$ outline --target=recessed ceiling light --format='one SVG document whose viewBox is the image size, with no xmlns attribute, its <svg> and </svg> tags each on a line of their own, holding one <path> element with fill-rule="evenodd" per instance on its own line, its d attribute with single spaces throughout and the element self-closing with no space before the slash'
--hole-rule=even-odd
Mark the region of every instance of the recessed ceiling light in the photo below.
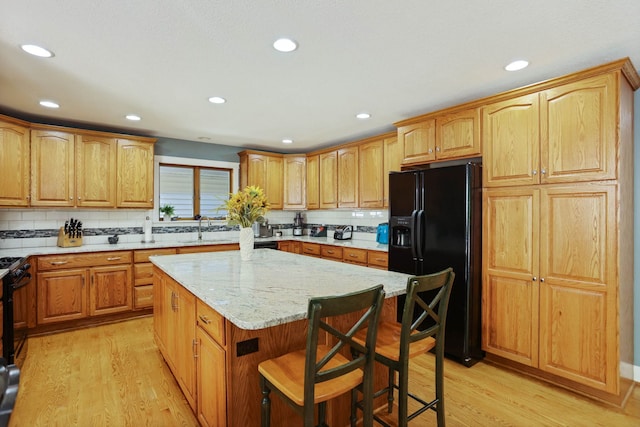
<svg viewBox="0 0 640 427">
<path fill-rule="evenodd" d="M 355 116 L 359 119 L 367 119 L 371 117 L 371 114 L 364 112 L 360 113 L 359 113 Z"/>
<path fill-rule="evenodd" d="M 212 97 L 208 98 L 209 102 L 216 104 L 221 104 L 226 103 L 226 99 L 218 96 L 214 96 Z"/>
<path fill-rule="evenodd" d="M 59 104 L 56 103 L 52 101 L 51 101 L 44 100 L 39 102 L 40 105 L 49 108 L 59 108 Z"/>
<path fill-rule="evenodd" d="M 53 52 L 50 51 L 42 47 L 36 45 L 26 44 L 25 45 L 21 45 L 21 48 L 26 52 L 35 56 L 47 58 L 52 57 L 54 56 Z"/>
<path fill-rule="evenodd" d="M 523 69 L 527 67 L 529 63 L 525 60 L 517 60 L 512 62 L 505 66 L 505 70 L 510 71 L 517 71 Z"/>
<path fill-rule="evenodd" d="M 286 138 L 282 140 L 282 143 L 287 144 L 292 144 L 293 142 L 293 140 L 288 138 Z"/>
<path fill-rule="evenodd" d="M 297 49 L 297 44 L 294 40 L 286 38 L 280 38 L 273 43 L 273 47 L 277 50 L 281 52 L 291 52 Z"/>
<path fill-rule="evenodd" d="M 131 114 L 129 114 L 125 116 L 126 118 L 127 119 L 131 121 L 140 121 L 141 119 L 141 117 L 137 115 Z"/>
</svg>

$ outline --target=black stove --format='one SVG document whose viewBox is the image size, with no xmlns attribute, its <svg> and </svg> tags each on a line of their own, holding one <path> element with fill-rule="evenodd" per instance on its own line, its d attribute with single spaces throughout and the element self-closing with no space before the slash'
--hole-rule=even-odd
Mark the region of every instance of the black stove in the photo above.
<svg viewBox="0 0 640 427">
<path fill-rule="evenodd" d="M 14 296 L 17 292 L 24 293 L 31 279 L 31 274 L 29 270 L 31 266 L 25 257 L 2 257 L 0 260 L 0 269 L 9 269 L 2 279 L 3 291 L 2 299 L 3 311 L 3 325 L 2 330 L 3 356 L 7 363 L 12 364 L 20 365 L 26 355 L 26 349 L 27 333 L 26 329 L 16 329 L 14 325 Z M 26 302 L 26 295 L 22 294 L 21 300 Z"/>
<path fill-rule="evenodd" d="M 0 258 L 0 269 L 14 269 L 18 267 L 20 263 L 24 261 L 24 257 L 4 257 Z"/>
</svg>

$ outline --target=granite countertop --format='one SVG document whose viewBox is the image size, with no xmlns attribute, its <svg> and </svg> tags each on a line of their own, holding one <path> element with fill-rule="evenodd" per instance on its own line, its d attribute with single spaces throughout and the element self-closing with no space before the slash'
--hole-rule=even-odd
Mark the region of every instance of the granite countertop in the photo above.
<svg viewBox="0 0 640 427">
<path fill-rule="evenodd" d="M 16 249 L 6 249 L 0 250 L 0 256 L 20 256 L 25 257 L 29 256 L 42 255 L 95 252 L 126 250 L 148 249 L 173 247 L 203 246 L 208 245 L 238 243 L 238 238 L 205 238 L 201 241 L 193 240 L 188 240 L 181 241 L 178 236 L 175 241 L 160 241 L 153 243 L 146 243 L 138 242 L 134 243 L 102 244 L 89 244 L 77 247 L 69 247 L 65 248 L 54 246 L 31 247 Z M 330 237 L 288 236 L 280 237 L 256 238 L 255 241 L 299 241 L 365 249 L 369 250 L 388 251 L 388 245 L 383 245 L 372 241 L 360 240 L 335 240 Z M 0 277 L 2 277 L 2 273 L 0 269 Z"/>
<path fill-rule="evenodd" d="M 151 261 L 189 291 L 238 327 L 249 330 L 261 329 L 306 318 L 309 299 L 313 297 L 343 294 L 383 284 L 387 297 L 405 294 L 408 275 L 350 264 L 267 249 L 255 249 L 252 261 L 241 261 L 239 251 L 214 252 L 150 257 Z"/>
</svg>

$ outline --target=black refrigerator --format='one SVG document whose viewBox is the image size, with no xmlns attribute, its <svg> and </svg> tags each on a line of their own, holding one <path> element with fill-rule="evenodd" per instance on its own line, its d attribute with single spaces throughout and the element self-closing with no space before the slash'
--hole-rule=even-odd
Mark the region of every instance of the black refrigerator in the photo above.
<svg viewBox="0 0 640 427">
<path fill-rule="evenodd" d="M 481 262 L 482 168 L 480 163 L 466 163 L 420 170 L 401 172 L 391 172 L 389 176 L 390 193 L 389 224 L 389 270 L 418 275 L 433 273 L 449 267 L 453 268 L 455 276 L 449 303 L 445 333 L 445 356 L 470 367 L 484 356 L 481 347 Z M 404 300 L 404 296 L 398 298 L 398 320 L 401 320 Z"/>
</svg>

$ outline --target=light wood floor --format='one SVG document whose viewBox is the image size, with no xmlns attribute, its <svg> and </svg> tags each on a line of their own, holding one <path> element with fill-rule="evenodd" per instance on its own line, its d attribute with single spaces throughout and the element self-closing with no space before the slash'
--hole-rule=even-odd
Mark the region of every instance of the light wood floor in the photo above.
<svg viewBox="0 0 640 427">
<path fill-rule="evenodd" d="M 18 400 L 10 423 L 10 427 L 65 426 L 198 426 L 197 422 L 153 341 L 151 317 L 92 328 L 29 339 L 28 357 L 22 370 Z M 536 380 L 482 362 L 469 369 L 448 360 L 445 369 L 445 400 L 448 426 L 640 426 L 640 386 L 636 388 L 624 410 L 619 410 Z M 412 360 L 410 389 L 429 398 L 431 391 L 432 356 L 428 354 Z M 414 427 L 435 425 L 435 415 L 429 411 L 409 424 Z"/>
</svg>

